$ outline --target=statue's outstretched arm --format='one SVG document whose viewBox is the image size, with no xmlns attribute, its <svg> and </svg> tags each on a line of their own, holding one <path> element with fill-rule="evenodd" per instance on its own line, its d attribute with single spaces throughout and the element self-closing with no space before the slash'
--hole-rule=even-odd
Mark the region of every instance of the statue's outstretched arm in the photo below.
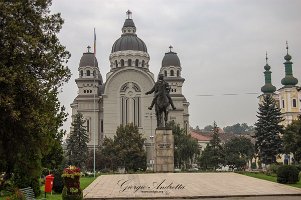
<svg viewBox="0 0 301 200">
<path fill-rule="evenodd" d="M 153 93 L 155 90 L 155 86 L 153 86 L 153 88 L 149 91 L 145 93 L 147 95 Z"/>
</svg>

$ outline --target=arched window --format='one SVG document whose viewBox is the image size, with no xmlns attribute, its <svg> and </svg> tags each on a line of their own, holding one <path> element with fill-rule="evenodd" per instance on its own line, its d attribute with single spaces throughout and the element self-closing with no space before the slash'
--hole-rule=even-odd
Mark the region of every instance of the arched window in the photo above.
<svg viewBox="0 0 301 200">
<path fill-rule="evenodd" d="M 121 62 L 121 67 L 124 67 L 124 60 L 122 58 L 120 62 Z"/>
<path fill-rule="evenodd" d="M 137 58 L 135 61 L 135 66 L 138 67 L 139 61 Z"/>
<path fill-rule="evenodd" d="M 96 71 L 94 69 L 93 71 L 93 77 L 97 76 L 96 75 Z"/>
<path fill-rule="evenodd" d="M 177 75 L 179 78 L 180 74 L 180 71 L 178 69 L 177 71 Z"/>
<path fill-rule="evenodd" d="M 132 66 L 132 60 L 130 59 L 128 59 L 128 66 Z"/>
<path fill-rule="evenodd" d="M 80 75 L 82 78 L 83 74 L 83 70 L 80 71 Z"/>
<path fill-rule="evenodd" d="M 142 67 L 144 67 L 145 63 L 144 59 L 142 62 Z"/>
<path fill-rule="evenodd" d="M 86 73 L 87 76 L 90 76 L 90 70 L 87 70 Z"/>
<path fill-rule="evenodd" d="M 174 71 L 172 70 L 170 70 L 170 76 L 174 76 Z"/>
<path fill-rule="evenodd" d="M 167 74 L 167 71 L 165 69 L 164 71 L 164 75 L 166 78 Z"/>
<path fill-rule="evenodd" d="M 121 86 L 120 91 L 121 98 L 120 103 L 121 103 L 120 108 L 120 120 L 122 124 L 132 123 L 140 128 L 141 124 L 142 115 L 141 112 L 141 98 L 140 100 L 141 93 L 141 89 L 139 85 L 133 82 L 127 82 Z M 130 96 L 132 97 L 127 97 L 128 92 L 132 92 L 130 91 L 134 91 L 134 95 Z"/>
<path fill-rule="evenodd" d="M 116 59 L 115 62 L 115 66 L 118 67 L 118 63 Z"/>
<path fill-rule="evenodd" d="M 86 93 L 86 90 L 84 90 L 84 93 Z"/>
</svg>

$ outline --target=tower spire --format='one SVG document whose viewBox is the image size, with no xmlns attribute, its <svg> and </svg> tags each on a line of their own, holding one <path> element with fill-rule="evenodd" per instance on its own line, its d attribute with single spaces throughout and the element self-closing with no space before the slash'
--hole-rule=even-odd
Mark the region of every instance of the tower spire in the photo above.
<svg viewBox="0 0 301 200">
<path fill-rule="evenodd" d="M 293 72 L 292 67 L 293 62 L 291 62 L 292 57 L 288 54 L 288 43 L 286 40 L 286 49 L 287 53 L 284 57 L 285 61 L 283 64 L 285 65 L 285 76 L 281 81 L 282 85 L 284 85 L 286 87 L 290 87 L 294 86 L 298 83 L 298 79 L 293 76 Z"/>
<path fill-rule="evenodd" d="M 266 65 L 268 65 L 268 61 L 267 52 L 266 50 Z"/>
<path fill-rule="evenodd" d="M 169 47 L 170 51 L 171 52 L 172 52 L 173 46 L 170 45 Z"/>
<path fill-rule="evenodd" d="M 276 87 L 272 85 L 271 80 L 271 74 L 272 72 L 270 70 L 271 67 L 268 64 L 268 60 L 267 51 L 266 54 L 265 61 L 266 59 L 266 65 L 264 66 L 265 72 L 264 71 L 265 80 L 265 84 L 261 89 L 261 91 L 265 94 L 271 94 L 275 92 L 276 91 Z"/>
</svg>

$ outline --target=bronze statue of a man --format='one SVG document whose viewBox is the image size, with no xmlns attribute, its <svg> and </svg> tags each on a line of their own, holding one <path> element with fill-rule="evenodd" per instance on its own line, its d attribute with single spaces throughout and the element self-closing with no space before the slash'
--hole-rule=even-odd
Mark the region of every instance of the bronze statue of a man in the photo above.
<svg viewBox="0 0 301 200">
<path fill-rule="evenodd" d="M 155 94 L 153 100 L 151 104 L 152 105 L 147 108 L 150 110 L 152 110 L 153 107 L 156 102 L 160 89 L 163 88 L 165 91 L 166 96 L 168 99 L 171 106 L 174 111 L 177 108 L 174 105 L 172 100 L 169 94 L 170 90 L 170 88 L 169 84 L 165 81 L 164 80 L 164 75 L 159 73 L 158 80 L 155 84 L 151 90 L 145 93 L 147 95 L 152 93 L 155 92 Z"/>
</svg>

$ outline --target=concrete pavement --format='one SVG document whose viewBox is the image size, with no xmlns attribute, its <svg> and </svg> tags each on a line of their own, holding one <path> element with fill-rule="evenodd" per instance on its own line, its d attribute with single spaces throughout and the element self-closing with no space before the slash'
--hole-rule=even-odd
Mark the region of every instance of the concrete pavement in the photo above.
<svg viewBox="0 0 301 200">
<path fill-rule="evenodd" d="M 213 200 L 220 199 L 226 200 L 235 199 L 235 200 L 242 199 L 246 200 L 263 199 L 269 200 L 288 199 L 294 200 L 297 199 L 301 199 L 301 189 L 292 187 L 285 185 L 258 179 L 234 173 L 157 173 L 155 174 L 132 174 L 110 175 L 104 175 L 99 177 L 84 190 L 84 199 L 157 199 L 215 199 Z"/>
</svg>

